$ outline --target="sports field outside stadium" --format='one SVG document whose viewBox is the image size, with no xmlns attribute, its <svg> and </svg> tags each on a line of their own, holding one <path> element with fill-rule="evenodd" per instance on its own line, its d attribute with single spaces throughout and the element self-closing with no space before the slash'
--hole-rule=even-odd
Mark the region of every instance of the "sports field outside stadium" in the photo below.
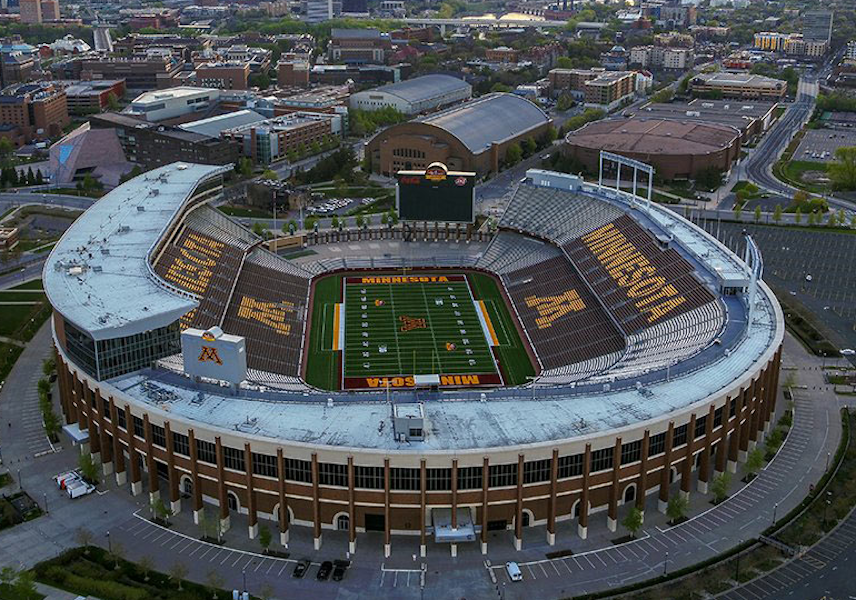
<svg viewBox="0 0 856 600">
<path fill-rule="evenodd" d="M 326 389 L 363 389 L 411 387 L 426 380 L 417 376 L 438 376 L 433 380 L 441 387 L 471 387 L 521 384 L 534 374 L 534 369 L 503 297 L 493 277 L 475 272 L 410 272 L 404 273 L 348 273 L 323 278 L 315 283 L 305 377 L 309 384 Z"/>
</svg>

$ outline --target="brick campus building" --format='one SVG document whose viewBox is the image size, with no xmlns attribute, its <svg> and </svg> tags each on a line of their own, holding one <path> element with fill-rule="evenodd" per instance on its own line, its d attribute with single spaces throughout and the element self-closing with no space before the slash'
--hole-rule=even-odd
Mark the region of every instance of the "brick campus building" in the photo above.
<svg viewBox="0 0 856 600">
<path fill-rule="evenodd" d="M 672 494 L 704 493 L 715 474 L 734 470 L 774 422 L 784 324 L 781 309 L 769 288 L 758 280 L 758 255 L 748 252 L 749 265 L 695 225 L 654 204 L 640 213 L 629 194 L 592 186 L 570 175 L 532 170 L 514 192 L 495 233 L 477 232 L 460 245 L 462 232 L 431 228 L 436 244 L 406 257 L 366 258 L 359 240 L 404 239 L 400 226 L 305 234 L 304 244 L 337 244 L 352 268 L 438 267 L 438 244 L 461 250 L 457 266 L 495 274 L 537 359 L 538 386 L 550 395 L 509 394 L 502 386 L 465 397 L 419 403 L 381 392 L 319 392 L 301 384 L 306 357 L 301 349 L 313 281 L 346 263 L 311 255 L 288 261 L 262 248 L 257 237 L 207 204 L 218 196 L 226 167 L 176 163 L 148 172 L 114 189 L 75 221 L 51 253 L 44 270 L 44 287 L 51 303 L 64 431 L 132 493 L 163 498 L 174 511 L 215 511 L 227 529 L 238 514 L 253 538 L 261 520 L 275 522 L 285 544 L 291 527 L 309 527 L 319 548 L 325 534 L 346 537 L 353 553 L 364 531 L 382 531 L 388 556 L 398 535 L 419 536 L 422 554 L 474 542 L 488 553 L 488 531 L 503 531 L 521 549 L 525 528 L 541 525 L 550 545 L 560 536 L 586 536 L 592 523 L 614 529 L 629 507 L 663 511 Z M 544 319 L 535 298 L 564 295 L 574 296 L 573 305 Z M 240 374 L 235 384 L 218 385 L 189 374 L 200 366 Z M 246 343 L 244 371 L 229 351 Z M 183 346 L 185 335 L 209 347 L 200 353 Z M 620 278 L 606 268 L 623 260 Z M 221 365 L 207 360 L 217 346 Z"/>
<path fill-rule="evenodd" d="M 367 144 L 366 152 L 374 172 L 391 175 L 400 170 L 423 170 L 434 162 L 441 162 L 454 171 L 472 171 L 481 175 L 498 172 L 508 147 L 529 138 L 537 139 L 546 133 L 552 123 L 551 119 L 532 102 L 514 94 L 496 93 L 414 120 L 392 126 L 375 135 Z"/>
</svg>

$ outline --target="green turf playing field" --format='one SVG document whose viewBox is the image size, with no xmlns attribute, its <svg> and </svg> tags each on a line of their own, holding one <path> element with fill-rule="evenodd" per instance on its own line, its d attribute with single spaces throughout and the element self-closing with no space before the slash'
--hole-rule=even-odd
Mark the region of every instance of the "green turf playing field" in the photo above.
<svg viewBox="0 0 856 600">
<path fill-rule="evenodd" d="M 412 387 L 416 382 L 413 376 L 438 375 L 441 388 L 521 384 L 535 372 L 493 278 L 481 274 L 441 273 L 421 274 L 391 275 L 357 274 L 324 278 L 315 285 L 306 377 L 308 383 L 324 388 L 367 389 L 389 387 Z M 498 370 L 495 353 L 503 365 Z"/>
</svg>

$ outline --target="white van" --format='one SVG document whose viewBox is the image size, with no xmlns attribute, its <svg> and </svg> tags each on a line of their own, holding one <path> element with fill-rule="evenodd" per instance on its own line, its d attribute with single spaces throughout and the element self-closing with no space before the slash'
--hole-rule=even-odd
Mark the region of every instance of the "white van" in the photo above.
<svg viewBox="0 0 856 600">
<path fill-rule="evenodd" d="M 521 570 L 516 562 L 507 562 L 505 566 L 508 575 L 511 581 L 523 581 L 523 576 Z"/>
<path fill-rule="evenodd" d="M 69 497 L 73 499 L 90 494 L 95 491 L 95 487 L 82 480 L 75 480 L 67 483 L 66 486 L 66 491 Z"/>
</svg>

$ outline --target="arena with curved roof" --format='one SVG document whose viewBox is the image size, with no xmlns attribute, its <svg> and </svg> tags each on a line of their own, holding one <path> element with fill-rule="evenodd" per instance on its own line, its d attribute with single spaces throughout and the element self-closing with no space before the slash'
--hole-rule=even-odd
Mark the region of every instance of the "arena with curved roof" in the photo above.
<svg viewBox="0 0 856 600">
<path fill-rule="evenodd" d="M 727 172 L 739 157 L 741 146 L 741 133 L 737 128 L 720 124 L 687 120 L 635 117 L 624 119 L 611 119 L 589 123 L 577 130 L 567 133 L 563 153 L 579 161 L 592 172 L 597 172 L 601 150 L 613 152 L 629 158 L 645 162 L 655 167 L 658 174 L 665 179 L 691 179 L 705 169 L 714 168 Z"/>
<path fill-rule="evenodd" d="M 525 526 L 544 525 L 551 545 L 559 534 L 586 536 L 592 519 L 603 519 L 612 531 L 628 507 L 664 509 L 673 494 L 704 493 L 715 474 L 732 471 L 764 434 L 774 413 L 784 327 L 781 309 L 762 279 L 764 262 L 748 236 L 742 258 L 681 216 L 624 192 L 588 184 L 573 176 L 532 169 L 511 194 L 496 230 L 406 224 L 306 233 L 292 240 L 313 250 L 290 261 L 267 250 L 265 242 L 209 205 L 221 189 L 223 168 L 175 163 L 136 177 L 107 194 L 68 229 L 45 263 L 44 287 L 54 309 L 53 328 L 65 431 L 134 494 L 145 492 L 199 518 L 206 503 L 216 505 L 222 525 L 229 528 L 232 514 L 245 515 L 250 537 L 257 536 L 260 519 L 276 521 L 284 544 L 292 526 L 308 527 L 320 548 L 325 531 L 342 530 L 353 553 L 363 532 L 382 531 L 388 556 L 396 534 L 419 536 L 421 553 L 434 545 L 478 543 L 486 553 L 490 531 L 506 531 L 519 550 Z M 504 341 L 517 329 L 531 354 L 536 373 L 529 384 L 476 386 L 464 374 L 447 387 L 421 375 L 399 387 L 388 376 L 377 377 L 375 391 L 321 391 L 304 381 L 313 330 L 327 352 L 342 353 L 342 332 L 355 327 L 369 349 L 376 333 L 359 313 L 395 307 L 375 295 L 371 285 L 392 286 L 418 282 L 428 293 L 401 322 L 397 337 L 430 327 L 439 310 L 480 311 L 477 321 L 453 325 L 456 343 L 435 339 L 439 351 L 467 357 L 465 340 L 483 336 L 505 373 Z M 317 302 L 334 285 L 354 285 L 329 305 Z M 492 278 L 501 293 L 487 298 L 475 275 Z M 502 303 L 513 317 L 503 325 L 490 305 Z"/>
<path fill-rule="evenodd" d="M 404 114 L 411 115 L 437 110 L 469 99 L 472 95 L 472 87 L 460 78 L 439 74 L 430 74 L 352 94 L 349 100 L 350 108 L 372 111 L 387 107 L 392 107 Z"/>
<path fill-rule="evenodd" d="M 536 105 L 523 97 L 506 93 L 494 93 L 434 114 L 390 127 L 374 136 L 365 148 L 374 171 L 389 175 L 401 170 L 424 169 L 433 162 L 441 162 L 451 170 L 476 172 L 480 175 L 498 171 L 509 146 L 529 138 L 540 140 L 552 125 L 552 120 Z"/>
</svg>

